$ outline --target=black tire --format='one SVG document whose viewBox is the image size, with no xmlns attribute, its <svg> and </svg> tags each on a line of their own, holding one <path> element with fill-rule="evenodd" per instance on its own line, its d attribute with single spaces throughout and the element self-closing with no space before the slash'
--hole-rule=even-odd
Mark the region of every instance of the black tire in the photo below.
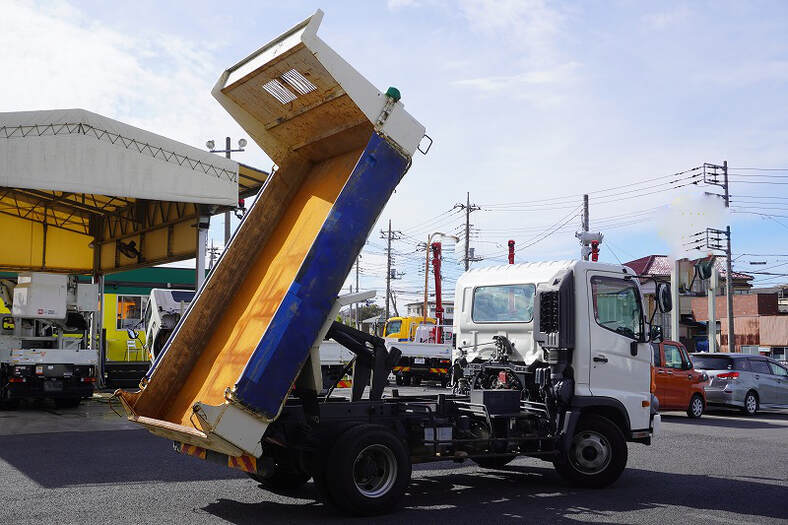
<svg viewBox="0 0 788 525">
<path fill-rule="evenodd" d="M 744 404 L 742 410 L 745 415 L 752 416 L 756 415 L 759 409 L 759 398 L 757 392 L 750 390 L 745 396 L 744 400 Z"/>
<path fill-rule="evenodd" d="M 399 503 L 410 482 L 411 474 L 411 465 L 410 458 L 405 446 L 394 433 L 382 426 L 365 424 L 352 428 L 341 435 L 331 449 L 325 471 L 325 481 L 333 504 L 343 511 L 353 515 L 366 516 L 381 514 L 389 511 Z"/>
<path fill-rule="evenodd" d="M 447 375 L 445 376 L 443 376 L 440 380 L 441 387 L 446 388 L 448 385 L 450 381 L 450 377 Z"/>
<path fill-rule="evenodd" d="M 412 381 L 412 377 L 409 375 L 403 375 L 402 378 L 402 386 L 410 386 Z"/>
<path fill-rule="evenodd" d="M 396 385 L 400 386 L 404 386 L 404 376 L 397 374 L 395 377 Z"/>
<path fill-rule="evenodd" d="M 420 386 L 423 378 L 416 376 L 411 377 L 413 386 Z"/>
<path fill-rule="evenodd" d="M 628 454 L 626 442 L 621 430 L 611 420 L 595 414 L 590 414 L 582 417 L 576 427 L 568 453 L 553 463 L 558 474 L 573 485 L 588 488 L 603 488 L 615 482 L 620 476 L 626 466 Z"/>
<path fill-rule="evenodd" d="M 700 394 L 694 394 L 691 399 L 689 405 L 687 409 L 687 414 L 689 418 L 695 419 L 699 419 L 703 414 L 705 410 L 705 404 L 703 399 Z"/>
<path fill-rule="evenodd" d="M 273 492 L 280 491 L 291 491 L 300 488 L 308 482 L 311 477 L 311 475 L 294 468 L 277 463 L 275 463 L 271 473 L 264 475 L 253 473 L 248 473 L 249 477 L 260 484 L 264 488 Z"/>
<path fill-rule="evenodd" d="M 483 468 L 490 469 L 499 469 L 503 467 L 515 459 L 516 455 L 512 454 L 507 456 L 487 457 L 472 458 L 473 461 L 478 465 Z"/>
<path fill-rule="evenodd" d="M 55 407 L 59 409 L 75 408 L 80 404 L 81 400 L 80 398 L 55 398 L 54 401 Z"/>
</svg>

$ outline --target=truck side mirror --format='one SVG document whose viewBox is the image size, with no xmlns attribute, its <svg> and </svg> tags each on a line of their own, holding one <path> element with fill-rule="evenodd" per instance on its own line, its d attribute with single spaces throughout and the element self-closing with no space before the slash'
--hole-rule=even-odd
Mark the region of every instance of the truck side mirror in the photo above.
<svg viewBox="0 0 788 525">
<path fill-rule="evenodd" d="M 131 329 L 127 329 L 128 338 L 133 340 L 139 338 L 139 333 L 135 330 Z"/>
<path fill-rule="evenodd" d="M 662 327 L 658 325 L 652 325 L 650 331 L 650 342 L 660 343 L 664 340 L 664 336 Z"/>
<path fill-rule="evenodd" d="M 658 310 L 662 313 L 666 313 L 671 311 L 673 306 L 672 304 L 671 289 L 669 284 L 665 283 L 657 283 L 655 296 Z"/>
</svg>

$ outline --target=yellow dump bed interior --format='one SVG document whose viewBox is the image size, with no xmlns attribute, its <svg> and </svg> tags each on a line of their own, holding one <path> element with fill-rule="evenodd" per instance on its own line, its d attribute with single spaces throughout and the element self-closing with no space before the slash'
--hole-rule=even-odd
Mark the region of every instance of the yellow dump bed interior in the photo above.
<svg viewBox="0 0 788 525">
<path fill-rule="evenodd" d="M 336 198 L 347 180 L 361 151 L 341 155 L 315 165 L 306 176 L 267 242 L 257 254 L 250 254 L 254 261 L 239 287 L 238 293 L 228 303 L 192 370 L 161 417 L 168 421 L 188 425 L 192 407 L 197 400 L 212 405 L 223 403 L 225 389 L 237 380 L 287 291 Z"/>
<path fill-rule="evenodd" d="M 225 391 L 234 386 L 269 324 L 343 187 L 347 182 L 370 137 L 374 132 L 372 123 L 302 43 L 285 52 L 256 67 L 247 66 L 250 60 L 226 72 L 215 95 L 240 121 L 258 143 L 279 165 L 266 184 L 163 353 L 148 384 L 139 392 L 121 392 L 124 403 L 134 414 L 192 428 L 192 407 L 197 401 L 214 406 L 225 401 Z M 277 86 L 287 88 L 286 96 Z"/>
</svg>

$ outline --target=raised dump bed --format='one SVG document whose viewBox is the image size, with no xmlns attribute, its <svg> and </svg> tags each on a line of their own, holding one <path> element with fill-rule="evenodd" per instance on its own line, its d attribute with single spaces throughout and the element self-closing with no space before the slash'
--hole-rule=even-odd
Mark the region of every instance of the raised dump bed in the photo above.
<svg viewBox="0 0 788 525">
<path fill-rule="evenodd" d="M 336 313 L 338 292 L 376 220 L 411 161 L 425 129 L 405 111 L 395 88 L 382 94 L 315 35 L 323 14 L 319 12 L 224 72 L 213 90 L 214 96 L 278 165 L 166 346 L 136 392 L 117 392 L 130 419 L 167 438 L 234 456 L 261 456 L 261 439 L 269 423 L 276 418 L 295 382 L 308 387 L 320 383 L 318 347 Z"/>
</svg>

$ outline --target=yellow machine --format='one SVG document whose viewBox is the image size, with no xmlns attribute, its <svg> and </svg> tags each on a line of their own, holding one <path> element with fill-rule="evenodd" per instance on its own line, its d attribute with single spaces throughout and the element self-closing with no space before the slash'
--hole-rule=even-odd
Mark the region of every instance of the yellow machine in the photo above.
<svg viewBox="0 0 788 525">
<path fill-rule="evenodd" d="M 413 341 L 417 327 L 422 324 L 435 325 L 437 321 L 433 318 L 425 318 L 421 316 L 411 316 L 409 317 L 393 317 L 389 318 L 384 327 L 384 337 L 394 339 L 398 341 Z"/>
</svg>

